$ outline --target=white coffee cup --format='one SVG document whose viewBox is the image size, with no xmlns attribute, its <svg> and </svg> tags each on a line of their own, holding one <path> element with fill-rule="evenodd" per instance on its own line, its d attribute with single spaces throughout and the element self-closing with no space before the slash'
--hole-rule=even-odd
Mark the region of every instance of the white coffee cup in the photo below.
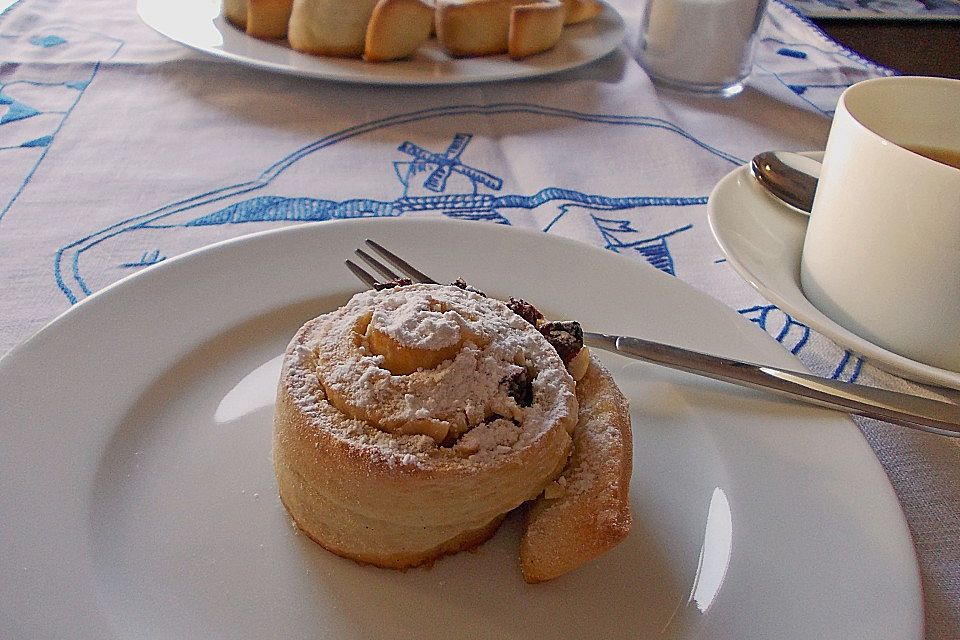
<svg viewBox="0 0 960 640">
<path fill-rule="evenodd" d="M 948 150 L 960 157 L 960 80 L 905 76 L 868 80 L 849 87 L 840 98 L 828 137 L 822 170 L 805 239 L 801 263 L 801 282 L 805 296 L 822 312 L 848 330 L 892 352 L 929 365 L 960 373 L 960 169 L 916 153 L 918 148 Z"/>
</svg>

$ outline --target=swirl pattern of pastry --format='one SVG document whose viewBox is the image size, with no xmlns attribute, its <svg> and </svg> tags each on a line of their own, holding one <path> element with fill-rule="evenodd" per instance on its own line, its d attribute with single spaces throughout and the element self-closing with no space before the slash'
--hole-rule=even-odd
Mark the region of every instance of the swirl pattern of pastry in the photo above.
<svg viewBox="0 0 960 640">
<path fill-rule="evenodd" d="M 455 286 L 415 285 L 357 294 L 344 307 L 306 323 L 292 340 L 285 356 L 278 394 L 273 453 L 281 499 L 299 527 L 322 546 L 339 555 L 383 567 L 404 568 L 429 562 L 439 556 L 475 546 L 491 536 L 507 512 L 542 494 L 566 467 L 579 414 L 574 381 L 560 356 L 541 331 L 501 302 Z"/>
</svg>

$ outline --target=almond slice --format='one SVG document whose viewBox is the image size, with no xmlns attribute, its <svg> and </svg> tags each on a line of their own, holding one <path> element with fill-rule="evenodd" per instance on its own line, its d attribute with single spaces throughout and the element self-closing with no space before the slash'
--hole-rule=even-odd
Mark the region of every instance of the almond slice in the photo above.
<svg viewBox="0 0 960 640">
<path fill-rule="evenodd" d="M 567 11 L 565 5 L 558 1 L 513 6 L 511 13 L 508 37 L 508 53 L 511 59 L 519 59 L 551 49 L 556 45 L 561 36 Z"/>
<path fill-rule="evenodd" d="M 520 563 L 524 580 L 530 584 L 550 580 L 575 569 L 619 544 L 628 535 L 632 521 L 628 493 L 632 468 L 632 437 L 628 404 L 611 375 L 592 358 L 587 373 L 577 384 L 577 398 L 580 403 L 579 420 L 573 434 L 573 453 L 557 482 L 564 490 L 553 490 L 537 499 L 527 513 L 520 549 Z"/>
<path fill-rule="evenodd" d="M 286 36 L 288 24 L 292 10 L 293 0 L 247 0 L 247 10 L 246 33 L 253 37 L 264 39 L 280 39 Z"/>
<path fill-rule="evenodd" d="M 420 0 L 379 0 L 375 6 L 370 20 L 367 26 L 363 58 L 367 61 L 376 62 L 400 59 L 412 55 L 429 37 L 433 29 L 434 15 L 435 11 L 433 5 Z"/>
</svg>

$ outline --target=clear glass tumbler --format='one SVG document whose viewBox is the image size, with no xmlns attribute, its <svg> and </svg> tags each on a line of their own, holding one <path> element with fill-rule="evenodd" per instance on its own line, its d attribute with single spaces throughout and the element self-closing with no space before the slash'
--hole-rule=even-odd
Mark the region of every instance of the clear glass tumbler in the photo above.
<svg viewBox="0 0 960 640">
<path fill-rule="evenodd" d="M 753 65 L 753 51 L 757 33 L 766 9 L 767 0 L 647 0 L 638 45 L 639 62 L 656 83 L 681 90 L 727 97 L 740 93 Z"/>
</svg>

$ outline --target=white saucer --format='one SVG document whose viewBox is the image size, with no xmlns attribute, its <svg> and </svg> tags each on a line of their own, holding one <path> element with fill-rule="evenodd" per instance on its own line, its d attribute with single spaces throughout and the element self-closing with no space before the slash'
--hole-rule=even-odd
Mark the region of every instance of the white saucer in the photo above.
<svg viewBox="0 0 960 640">
<path fill-rule="evenodd" d="M 750 285 L 789 315 L 832 340 L 841 346 L 862 356 L 879 368 L 912 380 L 960 390 L 960 373 L 927 365 L 894 353 L 876 345 L 842 327 L 821 312 L 804 296 L 800 283 L 800 260 L 808 218 L 775 201 L 752 177 L 747 166 L 732 171 L 718 183 L 709 197 L 708 216 L 710 227 L 729 263 Z M 823 153 L 807 153 L 810 157 L 821 158 Z"/>
</svg>

